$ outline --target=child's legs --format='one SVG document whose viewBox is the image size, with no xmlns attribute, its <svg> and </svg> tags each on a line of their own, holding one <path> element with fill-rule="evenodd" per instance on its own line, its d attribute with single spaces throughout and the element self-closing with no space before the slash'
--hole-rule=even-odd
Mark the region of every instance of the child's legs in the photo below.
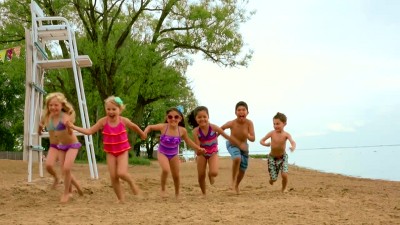
<svg viewBox="0 0 400 225">
<path fill-rule="evenodd" d="M 218 176 L 218 170 L 219 162 L 219 158 L 217 153 L 214 153 L 208 160 L 209 169 L 209 173 L 207 174 L 211 177 L 215 177 Z"/>
<path fill-rule="evenodd" d="M 206 185 L 205 181 L 206 173 L 207 159 L 202 155 L 201 155 L 197 157 L 197 166 L 198 176 L 198 180 L 202 193 L 205 194 L 206 192 Z"/>
<path fill-rule="evenodd" d="M 107 164 L 109 172 L 112 185 L 113 188 L 115 193 L 116 193 L 118 200 L 123 200 L 123 193 L 122 193 L 118 175 L 117 174 L 117 157 L 109 153 L 108 152 L 106 157 L 107 159 Z"/>
<path fill-rule="evenodd" d="M 116 158 L 117 160 L 117 176 L 122 179 L 128 183 L 131 189 L 134 194 L 138 194 L 138 188 L 136 185 L 128 172 L 128 163 L 129 153 L 130 152 L 126 151 L 124 152 Z"/>
<path fill-rule="evenodd" d="M 163 154 L 159 152 L 157 154 L 158 161 L 161 169 L 161 191 L 165 191 L 166 180 L 170 171 L 170 167 L 168 158 Z"/>
<path fill-rule="evenodd" d="M 240 166 L 237 177 L 236 183 L 236 187 L 238 187 L 244 176 L 246 169 L 247 171 L 248 165 L 248 155 L 241 155 L 241 159 Z"/>
<path fill-rule="evenodd" d="M 227 149 L 231 156 L 232 162 L 232 187 L 236 182 L 237 178 L 241 162 L 241 155 L 240 150 L 238 147 L 231 145 L 229 141 L 227 141 L 226 144 Z"/>
<path fill-rule="evenodd" d="M 218 176 L 218 170 L 219 162 L 219 158 L 217 153 L 214 153 L 208 160 L 209 170 L 208 174 L 211 185 L 212 184 L 214 183 L 214 178 Z"/>
<path fill-rule="evenodd" d="M 286 192 L 286 190 L 288 182 L 288 156 L 285 152 L 282 165 L 282 170 L 281 174 L 282 180 L 282 191 L 285 192 Z"/>
<path fill-rule="evenodd" d="M 48 151 L 47 157 L 45 165 L 46 166 L 46 170 L 54 177 L 57 182 L 58 182 L 58 178 L 59 179 L 56 172 L 54 168 L 56 161 L 58 158 L 58 151 L 60 151 L 53 147 L 50 147 Z"/>
<path fill-rule="evenodd" d="M 72 148 L 66 151 L 60 151 L 59 154 L 60 158 L 60 162 L 62 166 L 62 172 L 64 176 L 64 194 L 61 200 L 63 202 L 64 202 L 68 201 L 69 193 L 70 193 L 72 177 L 71 170 L 74 163 L 74 161 L 78 152 L 78 149 L 72 149 Z"/>
<path fill-rule="evenodd" d="M 169 160 L 169 162 L 171 173 L 174 183 L 175 191 L 175 195 L 178 196 L 179 194 L 180 188 L 180 184 L 179 169 L 180 163 L 179 156 L 177 155 L 175 156 Z"/>
<path fill-rule="evenodd" d="M 277 180 L 279 171 L 276 164 L 277 163 L 274 157 L 268 155 L 267 160 L 268 158 L 268 170 L 270 177 L 270 182 L 271 184 Z"/>
</svg>

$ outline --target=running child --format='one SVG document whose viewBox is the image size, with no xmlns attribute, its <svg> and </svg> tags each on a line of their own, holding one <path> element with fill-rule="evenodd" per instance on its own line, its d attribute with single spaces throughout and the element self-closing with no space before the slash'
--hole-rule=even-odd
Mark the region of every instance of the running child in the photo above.
<svg viewBox="0 0 400 225">
<path fill-rule="evenodd" d="M 199 106 L 194 109 L 188 116 L 188 122 L 193 128 L 193 134 L 194 142 L 204 148 L 206 152 L 197 156 L 198 181 L 203 195 L 206 195 L 206 181 L 205 183 L 207 163 L 209 168 L 208 175 L 209 180 L 211 185 L 215 183 L 215 178 L 218 174 L 218 136 L 221 135 L 226 139 L 243 149 L 247 150 L 247 145 L 226 134 L 220 127 L 209 122 L 209 112 L 206 106 Z"/>
<path fill-rule="evenodd" d="M 159 131 L 161 132 L 158 150 L 157 155 L 158 161 L 162 171 L 161 174 L 161 196 L 166 198 L 166 181 L 169 174 L 171 172 L 174 183 L 175 195 L 178 199 L 180 192 L 180 186 L 179 167 L 180 163 L 179 156 L 179 146 L 182 139 L 199 154 L 204 154 L 205 149 L 194 143 L 189 137 L 186 130 L 185 125 L 183 114 L 176 108 L 171 108 L 166 111 L 166 118 L 164 123 L 152 125 L 147 126 L 144 131 L 146 135 L 152 131 Z"/>
<path fill-rule="evenodd" d="M 260 144 L 267 147 L 271 147 L 271 150 L 267 157 L 268 157 L 268 169 L 270 176 L 269 182 L 272 186 L 277 179 L 280 171 L 281 171 L 282 183 L 282 192 L 287 192 L 288 174 L 288 156 L 286 152 L 286 142 L 289 141 L 291 146 L 289 148 L 292 152 L 296 149 L 296 144 L 289 133 L 283 130 L 287 123 L 287 117 L 282 113 L 278 112 L 273 118 L 273 124 L 274 130 L 271 131 L 264 137 L 260 140 Z M 270 138 L 271 138 L 271 142 L 265 142 Z"/>
<path fill-rule="evenodd" d="M 223 130 L 230 129 L 230 136 L 238 140 L 241 144 L 240 146 L 235 145 L 228 140 L 226 144 L 227 149 L 230 154 L 233 161 L 232 164 L 232 189 L 239 195 L 239 185 L 243 178 L 247 169 L 248 165 L 249 150 L 240 148 L 241 145 L 243 144 L 248 145 L 247 140 L 254 142 L 255 140 L 255 135 L 253 122 L 247 118 L 248 113 L 248 107 L 247 103 L 243 101 L 239 101 L 235 107 L 236 119 L 229 121 L 221 127 Z"/>
<path fill-rule="evenodd" d="M 69 124 L 71 128 L 83 134 L 90 135 L 102 129 L 104 150 L 107 153 L 106 158 L 112 186 L 119 202 L 124 202 L 124 194 L 121 187 L 120 178 L 129 184 L 130 188 L 134 195 L 139 194 L 139 189 L 128 172 L 128 160 L 129 156 L 128 152 L 131 148 L 128 138 L 127 129 L 128 128 L 139 134 L 142 140 L 146 140 L 146 135 L 139 127 L 126 117 L 122 117 L 121 114 L 125 107 L 120 97 L 110 96 L 105 101 L 105 106 L 106 116 L 98 120 L 97 123 L 90 128 L 86 129 L 76 126 L 71 123 Z"/>
<path fill-rule="evenodd" d="M 75 159 L 81 146 L 75 134 L 65 125 L 69 122 L 74 122 L 75 118 L 75 112 L 71 104 L 67 100 L 64 94 L 58 92 L 47 94 L 45 101 L 45 106 L 43 115 L 39 125 L 38 134 L 41 135 L 44 128 L 49 134 L 50 149 L 49 147 L 47 158 L 45 162 L 46 170 L 54 177 L 54 182 L 51 188 L 55 188 L 60 183 L 60 179 L 54 168 L 57 159 L 59 160 L 63 176 L 64 176 L 64 192 L 61 197 L 60 202 L 64 203 L 68 201 L 71 195 L 72 188 L 71 184 L 75 186 L 80 196 L 84 194 L 83 193 L 80 186 L 71 172 Z"/>
</svg>

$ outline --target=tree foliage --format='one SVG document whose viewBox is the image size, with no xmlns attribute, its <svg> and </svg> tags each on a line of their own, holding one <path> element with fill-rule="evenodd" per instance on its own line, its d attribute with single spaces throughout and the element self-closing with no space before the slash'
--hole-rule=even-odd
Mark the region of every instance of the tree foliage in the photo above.
<svg viewBox="0 0 400 225">
<path fill-rule="evenodd" d="M 147 124 L 155 122 L 153 118 L 162 119 L 168 106 L 184 105 L 187 111 L 196 105 L 195 97 L 185 76 L 187 67 L 192 63 L 191 55 L 202 54 L 204 59 L 226 67 L 246 66 L 253 53 L 249 50 L 244 51 L 244 42 L 239 31 L 240 25 L 248 20 L 252 13 L 246 10 L 247 0 L 133 0 L 129 1 L 55 0 L 38 0 L 37 2 L 48 16 L 64 16 L 75 24 L 79 55 L 89 55 L 93 63 L 92 67 L 83 69 L 83 76 L 90 115 L 95 115 L 96 120 L 103 115 L 103 100 L 111 95 L 119 95 L 128 106 L 125 115 L 144 128 Z M 24 27 L 30 27 L 29 0 L 5 0 L 0 5 L 0 9 L 2 20 L 0 24 L 0 43 L 19 43 L 24 40 Z M 71 72 L 50 71 L 46 79 L 47 92 L 62 90 L 73 103 L 75 94 Z M 64 57 L 70 54 L 61 40 L 58 44 L 61 53 Z M 137 144 L 135 134 L 130 137 Z"/>
</svg>

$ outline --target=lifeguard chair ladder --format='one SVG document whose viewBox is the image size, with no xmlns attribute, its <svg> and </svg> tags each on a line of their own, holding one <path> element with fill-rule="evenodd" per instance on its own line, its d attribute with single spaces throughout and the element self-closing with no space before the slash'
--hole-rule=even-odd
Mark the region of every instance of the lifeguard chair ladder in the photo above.
<svg viewBox="0 0 400 225">
<path fill-rule="evenodd" d="M 25 28 L 26 46 L 26 90 L 25 103 L 24 126 L 24 160 L 28 160 L 28 182 L 32 182 L 32 165 L 34 157 L 38 160 L 40 177 L 43 177 L 43 165 L 42 160 L 44 148 L 41 146 L 42 138 L 49 137 L 48 131 L 38 135 L 38 126 L 42 112 L 43 106 L 43 100 L 46 93 L 43 88 L 44 84 L 45 71 L 53 69 L 63 69 L 67 68 L 72 69 L 74 78 L 82 124 L 82 127 L 89 129 L 90 125 L 81 72 L 81 68 L 92 66 L 92 62 L 88 55 L 78 55 L 77 46 L 74 31 L 66 18 L 62 17 L 46 17 L 43 11 L 36 2 L 32 0 L 30 5 L 32 18 L 32 26 L 31 30 Z M 69 58 L 61 59 L 50 59 L 45 51 L 46 45 L 49 41 L 57 41 L 62 40 L 66 41 L 69 52 Z M 75 132 L 76 135 L 83 135 L 87 152 L 90 175 L 92 179 L 98 179 L 98 174 L 92 136 Z M 37 151 L 38 156 L 32 154 Z"/>
</svg>

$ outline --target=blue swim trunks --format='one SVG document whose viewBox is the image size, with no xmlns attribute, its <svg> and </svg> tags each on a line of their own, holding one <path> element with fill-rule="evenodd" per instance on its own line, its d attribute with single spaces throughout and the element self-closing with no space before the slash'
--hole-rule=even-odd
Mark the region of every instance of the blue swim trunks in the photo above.
<svg viewBox="0 0 400 225">
<path fill-rule="evenodd" d="M 230 154 L 232 159 L 239 158 L 240 156 L 241 160 L 240 165 L 240 170 L 245 172 L 248 166 L 248 151 L 244 151 L 240 150 L 237 146 L 232 145 L 229 141 L 226 141 L 226 145 L 227 149 Z"/>
</svg>

